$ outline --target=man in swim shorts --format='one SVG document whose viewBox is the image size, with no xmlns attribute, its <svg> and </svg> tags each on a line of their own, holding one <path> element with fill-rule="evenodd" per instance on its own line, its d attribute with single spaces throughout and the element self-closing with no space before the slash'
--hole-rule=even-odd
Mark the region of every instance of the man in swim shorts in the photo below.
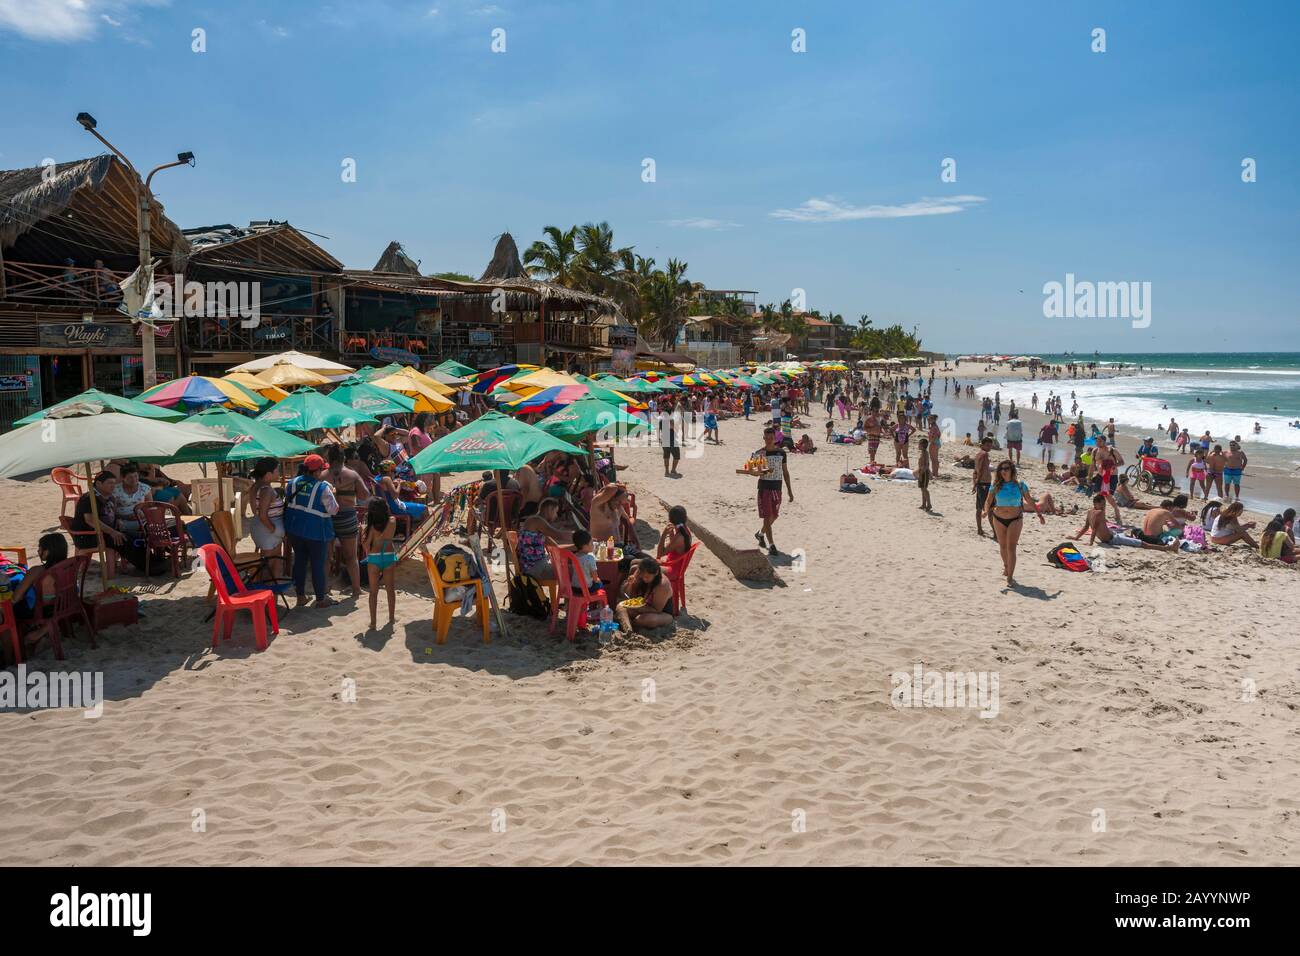
<svg viewBox="0 0 1300 956">
<path fill-rule="evenodd" d="M 1247 461 L 1247 457 L 1242 451 L 1238 442 L 1232 441 L 1229 445 L 1229 451 L 1224 459 L 1223 474 L 1224 496 L 1226 501 L 1231 500 L 1235 492 L 1235 497 L 1240 501 L 1241 480 Z"/>
</svg>

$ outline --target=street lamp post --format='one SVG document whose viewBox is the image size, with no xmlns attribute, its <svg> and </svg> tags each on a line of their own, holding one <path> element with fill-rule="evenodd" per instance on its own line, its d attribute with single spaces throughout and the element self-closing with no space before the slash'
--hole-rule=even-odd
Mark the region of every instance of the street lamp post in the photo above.
<svg viewBox="0 0 1300 956">
<path fill-rule="evenodd" d="M 128 158 L 97 131 L 95 118 L 86 112 L 77 114 L 77 121 L 121 160 L 134 175 L 137 203 L 137 220 L 140 270 L 138 274 L 139 291 L 143 299 L 148 290 L 144 287 L 146 270 L 151 260 L 151 182 L 154 175 L 161 170 L 183 165 L 194 165 L 195 160 L 192 152 L 178 153 L 176 161 L 159 165 L 149 172 L 142 182 L 140 175 Z M 146 320 L 142 326 L 142 346 L 143 388 L 147 390 L 157 384 L 157 374 L 154 325 Z M 180 295 L 181 290 L 177 289 L 174 294 Z"/>
</svg>

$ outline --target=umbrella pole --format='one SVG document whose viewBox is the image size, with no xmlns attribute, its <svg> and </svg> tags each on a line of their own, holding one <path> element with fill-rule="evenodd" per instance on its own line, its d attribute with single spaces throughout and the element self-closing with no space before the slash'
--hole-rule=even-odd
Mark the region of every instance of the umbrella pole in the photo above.
<svg viewBox="0 0 1300 956">
<path fill-rule="evenodd" d="M 94 473 L 91 469 L 91 464 L 88 460 L 85 464 L 87 472 L 88 489 L 92 515 L 95 522 L 97 542 L 97 547 L 101 563 L 101 591 L 106 590 L 109 578 L 103 531 L 100 522 L 94 480 Z"/>
<path fill-rule="evenodd" d="M 504 495 L 505 485 L 502 471 L 497 470 L 493 473 L 496 484 L 499 519 L 499 523 L 501 534 L 501 543 L 506 574 L 507 585 L 509 584 L 510 578 L 509 551 L 507 544 L 507 518 L 504 503 Z"/>
</svg>

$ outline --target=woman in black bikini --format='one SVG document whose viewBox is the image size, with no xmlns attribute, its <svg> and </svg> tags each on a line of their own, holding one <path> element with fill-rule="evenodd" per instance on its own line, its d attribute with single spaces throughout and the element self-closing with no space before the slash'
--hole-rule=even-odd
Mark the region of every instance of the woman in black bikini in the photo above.
<svg viewBox="0 0 1300 956">
<path fill-rule="evenodd" d="M 1031 495 L 1026 484 L 1018 479 L 1015 465 L 1009 460 L 1003 460 L 997 467 L 991 489 L 986 499 L 985 512 L 999 545 L 1008 587 L 1014 585 L 1014 574 L 1016 562 L 1016 549 L 1023 525 L 1022 520 L 1025 506 L 1033 508 L 1041 523 L 1046 524 L 1037 503 Z"/>
</svg>

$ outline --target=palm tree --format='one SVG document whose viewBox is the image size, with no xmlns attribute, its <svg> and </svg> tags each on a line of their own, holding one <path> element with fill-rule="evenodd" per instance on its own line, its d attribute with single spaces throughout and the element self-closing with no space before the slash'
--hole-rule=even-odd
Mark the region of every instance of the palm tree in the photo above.
<svg viewBox="0 0 1300 956">
<path fill-rule="evenodd" d="M 568 288 L 577 288 L 575 270 L 577 265 L 576 226 L 564 231 L 554 226 L 546 226 L 543 231 L 549 241 L 537 240 L 528 248 L 523 257 L 524 264 L 530 276 L 541 276 L 558 285 Z"/>
<path fill-rule="evenodd" d="M 649 277 L 643 290 L 642 305 L 642 320 L 645 328 L 667 351 L 674 347 L 687 317 L 696 293 L 703 286 L 685 279 L 688 264 L 677 259 L 670 259 L 665 270 L 655 272 Z"/>
<path fill-rule="evenodd" d="M 618 298 L 618 287 L 623 280 L 619 269 L 626 255 L 632 252 L 630 247 L 615 249 L 612 229 L 607 222 L 593 223 L 588 222 L 577 228 L 576 243 L 579 252 L 575 268 L 575 273 L 581 285 L 588 292 Z"/>
<path fill-rule="evenodd" d="M 778 329 L 780 325 L 777 309 L 771 302 L 760 307 L 759 312 L 759 319 L 761 327 L 765 332 L 769 332 Z"/>
</svg>

